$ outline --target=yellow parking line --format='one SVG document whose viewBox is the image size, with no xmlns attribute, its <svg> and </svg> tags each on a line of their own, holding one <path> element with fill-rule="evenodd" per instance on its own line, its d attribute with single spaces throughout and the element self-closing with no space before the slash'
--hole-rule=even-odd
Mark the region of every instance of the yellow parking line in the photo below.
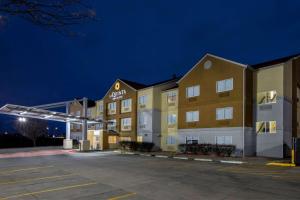
<svg viewBox="0 0 300 200">
<path fill-rule="evenodd" d="M 135 193 L 128 193 L 128 194 L 117 196 L 107 199 L 110 200 L 117 200 L 126 198 L 137 194 Z"/>
<path fill-rule="evenodd" d="M 55 166 L 50 165 L 52 166 L 45 166 L 37 167 L 25 168 L 12 170 L 2 171 L 0 173 L 2 175 L 6 175 L 11 174 L 17 172 L 24 171 L 28 171 L 37 169 L 50 168 Z"/>
<path fill-rule="evenodd" d="M 61 187 L 49 189 L 48 189 L 34 192 L 18 194 L 6 197 L 0 198 L 0 200 L 4 200 L 18 198 L 28 196 L 41 194 L 46 193 L 52 192 L 65 190 L 77 188 L 82 187 L 84 187 L 97 184 L 96 182 L 90 182 L 92 183 L 88 183 L 75 185 Z"/>
<path fill-rule="evenodd" d="M 6 185 L 20 183 L 29 182 L 39 180 L 45 180 L 60 178 L 69 176 L 73 176 L 75 174 L 69 174 L 65 175 L 55 176 L 42 177 L 36 178 L 26 179 L 14 181 L 4 182 L 0 182 L 0 185 Z"/>
</svg>

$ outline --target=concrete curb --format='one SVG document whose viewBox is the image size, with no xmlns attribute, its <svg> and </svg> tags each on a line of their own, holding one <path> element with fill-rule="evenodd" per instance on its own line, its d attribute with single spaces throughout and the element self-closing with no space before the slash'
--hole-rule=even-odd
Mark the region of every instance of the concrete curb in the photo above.
<svg viewBox="0 0 300 200">
<path fill-rule="evenodd" d="M 186 160 L 191 161 L 209 162 L 219 163 L 226 164 L 232 164 L 239 165 L 247 163 L 247 162 L 231 160 L 217 160 L 201 158 L 192 158 L 181 156 L 174 156 L 160 155 L 150 154 L 142 153 L 124 152 L 119 152 L 120 154 L 133 155 L 143 156 L 148 157 L 152 157 L 168 159 Z"/>
</svg>

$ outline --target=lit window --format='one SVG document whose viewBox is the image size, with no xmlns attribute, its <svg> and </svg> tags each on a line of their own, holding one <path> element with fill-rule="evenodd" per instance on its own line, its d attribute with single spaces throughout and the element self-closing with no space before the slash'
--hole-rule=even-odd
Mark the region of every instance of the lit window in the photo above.
<svg viewBox="0 0 300 200">
<path fill-rule="evenodd" d="M 224 108 L 217 108 L 216 111 L 216 118 L 217 120 L 221 120 L 232 119 L 233 117 L 233 108 L 231 107 L 228 107 Z"/>
<path fill-rule="evenodd" d="M 216 144 L 225 145 L 223 144 L 228 145 L 232 144 L 232 136 L 216 136 Z"/>
<path fill-rule="evenodd" d="M 116 144 L 117 142 L 117 136 L 108 136 L 108 143 L 111 144 Z"/>
<path fill-rule="evenodd" d="M 129 112 L 131 111 L 131 107 L 132 101 L 131 99 L 125 99 L 127 100 L 122 100 L 122 113 Z"/>
<path fill-rule="evenodd" d="M 276 133 L 277 129 L 276 121 L 259 121 L 261 122 L 256 122 L 256 132 L 257 134 L 268 133 L 272 133 L 270 134 Z"/>
<path fill-rule="evenodd" d="M 108 103 L 108 114 L 115 114 L 116 112 L 116 102 L 111 102 L 113 103 Z"/>
<path fill-rule="evenodd" d="M 121 119 L 121 130 L 127 131 L 125 130 L 131 130 L 131 118 L 125 118 Z"/>
<path fill-rule="evenodd" d="M 270 121 L 269 124 L 269 133 L 276 133 L 277 130 L 276 121 Z"/>
<path fill-rule="evenodd" d="M 166 142 L 167 145 L 172 145 L 176 144 L 176 137 L 174 136 L 168 136 Z"/>
<path fill-rule="evenodd" d="M 233 90 L 233 78 L 230 79 L 229 79 L 218 81 L 216 83 L 216 91 L 217 93 L 222 92 L 229 91 Z"/>
<path fill-rule="evenodd" d="M 200 85 L 196 85 L 198 86 L 187 87 L 186 90 L 186 94 L 187 98 L 195 97 L 200 95 Z"/>
<path fill-rule="evenodd" d="M 144 96 L 139 96 L 139 100 L 138 101 L 139 105 L 146 105 L 147 103 L 147 95 L 142 95 Z"/>
<path fill-rule="evenodd" d="M 199 111 L 189 111 L 191 112 L 186 112 L 186 122 L 194 122 L 199 121 Z"/>
<path fill-rule="evenodd" d="M 143 142 L 143 136 L 137 136 L 137 142 Z"/>
<path fill-rule="evenodd" d="M 167 100 L 168 104 L 172 104 L 176 102 L 176 97 L 177 95 L 175 91 L 170 91 L 172 92 L 168 92 L 167 96 Z"/>
<path fill-rule="evenodd" d="M 267 92 L 261 92 L 257 94 L 257 103 L 260 104 L 265 104 L 276 103 L 277 92 L 275 91 L 269 91 Z"/>
<path fill-rule="evenodd" d="M 171 125 L 176 124 L 176 114 L 168 114 L 168 125 Z"/>
</svg>

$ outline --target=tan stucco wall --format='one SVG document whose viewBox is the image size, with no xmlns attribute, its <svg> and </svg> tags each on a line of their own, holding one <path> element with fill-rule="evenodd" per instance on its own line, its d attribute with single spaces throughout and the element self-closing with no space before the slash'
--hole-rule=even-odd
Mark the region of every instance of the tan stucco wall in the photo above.
<svg viewBox="0 0 300 200">
<path fill-rule="evenodd" d="M 284 74 L 284 68 L 283 64 L 280 64 L 280 65 L 272 67 L 265 68 L 259 69 L 259 70 L 255 72 L 256 80 L 256 91 L 257 93 L 269 91 L 276 90 L 277 94 L 277 96 L 281 96 L 281 98 L 284 94 L 284 86 L 283 82 Z"/>
<path fill-rule="evenodd" d="M 163 151 L 176 151 L 178 148 L 178 89 L 172 89 L 174 90 L 169 90 L 162 93 L 161 96 L 161 147 Z M 175 105 L 169 106 L 167 101 L 167 97 L 169 92 L 176 92 L 177 96 L 176 100 Z M 172 127 L 168 127 L 168 114 L 176 114 L 177 118 L 176 124 Z M 167 137 L 170 135 L 175 136 L 177 139 L 176 144 L 172 145 L 168 145 L 167 142 Z"/>
</svg>

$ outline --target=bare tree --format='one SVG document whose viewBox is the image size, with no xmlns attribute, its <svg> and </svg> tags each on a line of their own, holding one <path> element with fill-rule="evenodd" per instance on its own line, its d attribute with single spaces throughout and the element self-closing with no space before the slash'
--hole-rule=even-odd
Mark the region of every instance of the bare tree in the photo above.
<svg viewBox="0 0 300 200">
<path fill-rule="evenodd" d="M 35 119 L 27 119 L 26 122 L 21 122 L 17 121 L 15 127 L 18 132 L 24 136 L 32 140 L 34 146 L 36 146 L 36 142 L 38 137 L 45 135 L 46 135 L 47 131 L 47 122 L 43 120 Z"/>
<path fill-rule="evenodd" d="M 76 34 L 74 32 L 70 31 L 69 27 L 73 25 L 79 24 L 95 19 L 97 13 L 86 4 L 87 0 L 22 0 L 0 0 L 0 26 L 6 22 L 9 16 L 19 16 L 36 25 L 59 32 L 65 34 L 72 35 Z"/>
</svg>

